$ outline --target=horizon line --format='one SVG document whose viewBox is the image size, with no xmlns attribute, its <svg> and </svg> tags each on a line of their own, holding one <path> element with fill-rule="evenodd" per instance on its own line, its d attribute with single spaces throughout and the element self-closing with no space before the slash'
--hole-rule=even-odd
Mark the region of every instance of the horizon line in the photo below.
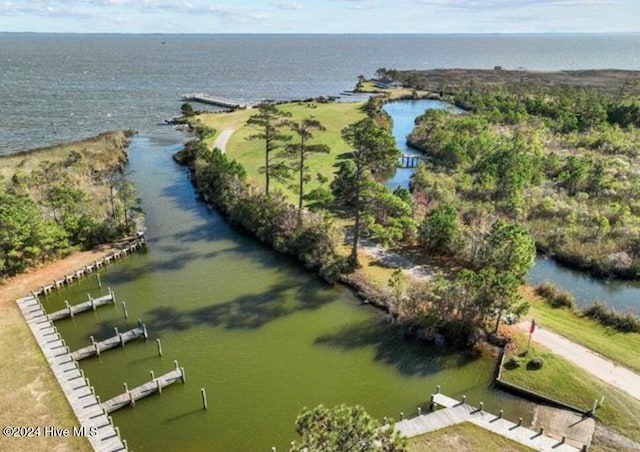
<svg viewBox="0 0 640 452">
<path fill-rule="evenodd" d="M 115 31 L 111 32 L 107 31 L 103 32 L 85 31 L 0 31 L 0 34 L 58 34 L 95 35 L 163 35 L 186 36 L 204 35 L 215 36 L 268 35 L 304 35 L 327 36 L 381 36 L 385 35 L 408 36 L 453 36 L 498 35 L 508 36 L 521 35 L 635 35 L 640 35 L 640 31 L 612 31 L 608 32 L 574 31 L 534 32 L 496 32 L 492 31 L 480 32 L 447 32 L 431 33 L 409 32 L 219 32 L 215 33 L 205 32 L 149 32 Z"/>
</svg>

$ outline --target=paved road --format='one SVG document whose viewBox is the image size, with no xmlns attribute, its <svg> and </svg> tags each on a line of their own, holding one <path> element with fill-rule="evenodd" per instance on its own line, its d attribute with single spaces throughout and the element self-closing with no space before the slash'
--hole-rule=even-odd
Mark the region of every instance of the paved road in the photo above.
<svg viewBox="0 0 640 452">
<path fill-rule="evenodd" d="M 215 148 L 217 147 L 223 153 L 225 152 L 227 143 L 230 138 L 235 131 L 235 128 L 230 128 L 228 129 L 223 129 L 220 134 L 215 140 L 213 146 Z"/>
<path fill-rule="evenodd" d="M 588 372 L 592 374 L 601 380 L 614 386 L 626 392 L 640 401 L 640 375 L 626 368 L 615 364 L 589 349 L 570 341 L 562 336 L 542 328 L 538 327 L 533 334 L 532 340 L 550 349 L 555 353 Z M 520 329 L 529 332 L 530 321 L 519 323 Z"/>
</svg>

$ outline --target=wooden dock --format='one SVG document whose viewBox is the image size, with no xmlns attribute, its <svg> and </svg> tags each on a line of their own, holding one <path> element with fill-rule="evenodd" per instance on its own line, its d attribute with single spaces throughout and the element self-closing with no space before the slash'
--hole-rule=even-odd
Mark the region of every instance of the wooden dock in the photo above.
<svg viewBox="0 0 640 452">
<path fill-rule="evenodd" d="M 88 346 L 75 351 L 71 353 L 72 358 L 77 361 L 94 356 L 100 356 L 101 353 L 107 350 L 118 347 L 124 347 L 126 343 L 130 342 L 141 337 L 148 338 L 146 326 L 140 322 L 138 322 L 138 326 L 128 331 L 121 333 L 115 327 L 115 335 L 102 341 L 96 342 L 91 335 L 91 339 L 92 344 Z"/>
<path fill-rule="evenodd" d="M 185 101 L 197 102 L 226 108 L 235 109 L 242 109 L 247 108 L 247 104 L 242 104 L 210 95 L 205 93 L 193 93 L 182 96 L 182 100 Z"/>
<path fill-rule="evenodd" d="M 97 298 L 93 298 L 88 294 L 89 300 L 85 302 L 75 305 L 69 305 L 67 302 L 67 307 L 58 311 L 48 314 L 48 319 L 52 321 L 60 320 L 69 317 L 73 318 L 76 314 L 90 310 L 95 310 L 99 307 L 107 304 L 111 304 L 115 305 L 115 296 L 110 288 L 108 294 Z"/>
<path fill-rule="evenodd" d="M 129 405 L 135 406 L 136 401 L 153 394 L 162 392 L 162 389 L 178 381 L 185 382 L 185 377 L 184 368 L 179 367 L 178 362 L 174 360 L 175 368 L 171 371 L 158 377 L 152 378 L 152 380 L 142 385 L 130 390 L 129 390 L 125 382 L 125 392 L 111 399 L 106 401 L 101 405 L 103 409 L 107 414 Z"/>
<path fill-rule="evenodd" d="M 121 258 L 143 247 L 146 243 L 145 237 L 141 236 L 128 242 L 123 246 L 102 258 L 94 262 L 65 275 L 61 278 L 53 280 L 51 284 L 44 285 L 30 293 L 34 297 L 38 297 L 42 295 L 47 295 L 54 291 L 72 283 L 112 262 Z"/>
<path fill-rule="evenodd" d="M 521 422 L 515 423 L 503 418 L 501 414 L 497 415 L 489 413 L 483 410 L 482 405 L 478 408 L 443 395 L 437 392 L 431 396 L 431 407 L 439 406 L 444 408 L 423 415 L 421 414 L 413 418 L 399 421 L 395 424 L 395 428 L 404 436 L 410 438 L 464 422 L 468 422 L 538 451 L 559 452 L 576 452 L 583 449 L 567 443 L 564 438 L 559 440 L 546 435 L 542 430 L 536 431 L 522 426 Z"/>
<path fill-rule="evenodd" d="M 398 167 L 403 168 L 413 168 L 417 167 L 418 163 L 426 160 L 424 156 L 416 155 L 411 155 L 403 154 L 399 159 Z"/>
<path fill-rule="evenodd" d="M 30 329 L 77 418 L 80 426 L 87 432 L 95 432 L 95 434 L 87 435 L 87 439 L 95 451 L 106 452 L 127 451 L 126 442 L 121 440 L 117 428 L 112 425 L 111 420 L 103 410 L 93 389 L 76 362 L 72 358 L 65 343 L 61 338 L 53 322 L 48 319 L 42 306 L 36 297 L 29 296 L 16 301 Z"/>
</svg>

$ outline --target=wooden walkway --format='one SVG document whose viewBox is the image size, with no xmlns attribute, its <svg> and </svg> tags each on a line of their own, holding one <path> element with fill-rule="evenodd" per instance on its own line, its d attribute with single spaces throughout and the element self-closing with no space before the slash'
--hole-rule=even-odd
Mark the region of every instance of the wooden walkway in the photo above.
<svg viewBox="0 0 640 452">
<path fill-rule="evenodd" d="M 193 93 L 182 96 L 182 101 L 192 101 L 227 108 L 236 109 L 240 109 L 247 108 L 247 104 L 242 104 L 224 99 L 217 97 L 204 93 Z"/>
<path fill-rule="evenodd" d="M 91 339 L 92 344 L 88 346 L 75 351 L 71 355 L 73 359 L 77 361 L 93 356 L 100 356 L 101 353 L 107 350 L 118 347 L 124 347 L 126 343 L 132 341 L 141 337 L 148 338 L 146 326 L 140 322 L 138 322 L 138 327 L 132 329 L 128 331 L 121 333 L 115 327 L 115 335 L 102 341 L 96 342 L 91 335 Z"/>
<path fill-rule="evenodd" d="M 148 382 L 133 389 L 129 390 L 125 382 L 125 392 L 103 403 L 102 407 L 105 412 L 109 413 L 129 405 L 135 406 L 136 401 L 153 394 L 162 392 L 162 389 L 178 381 L 185 382 L 185 377 L 184 368 L 179 367 L 178 362 L 174 361 L 175 365 L 175 369 L 165 374 L 155 378 Z"/>
<path fill-rule="evenodd" d="M 580 451 L 580 449 L 568 444 L 563 440 L 557 440 L 546 435 L 541 431 L 534 431 L 505 419 L 500 415 L 493 414 L 438 393 L 432 396 L 432 403 L 444 408 L 431 413 L 400 421 L 395 424 L 395 428 L 405 437 L 414 437 L 460 423 L 468 422 L 524 445 L 538 451 L 559 452 L 567 452 Z"/>
<path fill-rule="evenodd" d="M 48 284 L 41 287 L 31 293 L 32 297 L 38 297 L 42 295 L 47 295 L 53 291 L 61 288 L 93 272 L 98 270 L 104 266 L 127 255 L 132 252 L 141 248 L 147 243 L 143 235 L 126 243 L 125 245 L 106 256 L 82 268 L 76 270 L 69 274 L 65 274 L 63 278 L 57 279 Z"/>
<path fill-rule="evenodd" d="M 403 154 L 399 159 L 399 167 L 404 168 L 416 168 L 419 162 L 423 162 L 427 159 L 425 157 L 417 155 L 411 155 Z"/>
<path fill-rule="evenodd" d="M 94 311 L 99 307 L 107 304 L 111 304 L 115 305 L 115 296 L 110 288 L 108 294 L 94 299 L 89 294 L 89 300 L 85 302 L 75 305 L 69 305 L 67 302 L 67 307 L 58 311 L 48 314 L 48 319 L 52 321 L 60 320 L 69 317 L 73 318 L 76 314 L 90 310 Z"/>
<path fill-rule="evenodd" d="M 97 434 L 86 436 L 93 449 L 99 452 L 107 452 L 126 451 L 126 443 L 121 440 L 116 429 L 96 398 L 95 391 L 90 385 L 83 372 L 72 358 L 68 348 L 51 320 L 49 320 L 42 306 L 36 297 L 29 296 L 16 301 L 46 359 L 75 414 L 81 426 L 89 433 L 94 428 Z"/>
</svg>

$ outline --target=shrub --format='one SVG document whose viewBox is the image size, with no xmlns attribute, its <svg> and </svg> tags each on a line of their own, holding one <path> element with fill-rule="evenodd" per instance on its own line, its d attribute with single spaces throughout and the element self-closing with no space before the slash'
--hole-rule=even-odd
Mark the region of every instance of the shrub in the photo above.
<svg viewBox="0 0 640 452">
<path fill-rule="evenodd" d="M 522 361 L 518 358 L 514 357 L 510 359 L 509 360 L 505 365 L 505 368 L 510 370 L 515 369 L 521 367 L 522 363 Z"/>
<path fill-rule="evenodd" d="M 573 309 L 576 307 L 575 299 L 573 295 L 560 289 L 552 283 L 544 282 L 535 287 L 535 293 L 544 298 L 547 303 L 554 308 L 559 308 L 563 307 Z"/>
<path fill-rule="evenodd" d="M 536 357 L 538 358 L 534 358 L 528 362 L 527 367 L 527 369 L 532 370 L 537 370 L 541 369 L 544 365 L 544 359 L 540 357 Z"/>
<path fill-rule="evenodd" d="M 609 326 L 621 332 L 633 332 L 640 333 L 640 318 L 630 312 L 621 313 L 607 306 L 600 302 L 596 302 L 583 310 L 583 315 L 593 319 L 606 326 Z"/>
</svg>

